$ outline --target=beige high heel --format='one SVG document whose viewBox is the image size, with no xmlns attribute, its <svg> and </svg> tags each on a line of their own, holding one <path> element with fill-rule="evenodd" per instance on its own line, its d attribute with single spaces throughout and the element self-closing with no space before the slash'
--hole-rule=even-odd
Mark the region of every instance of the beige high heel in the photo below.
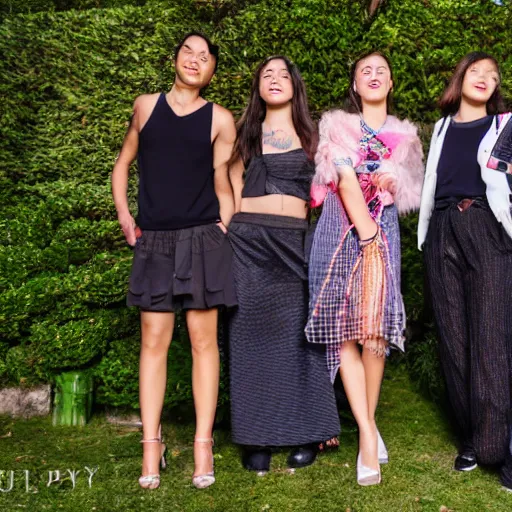
<svg viewBox="0 0 512 512">
<path fill-rule="evenodd" d="M 149 475 L 144 475 L 140 476 L 138 481 L 141 488 L 146 489 L 157 489 L 160 485 L 160 474 L 151 474 Z M 160 443 L 161 447 L 160 467 L 163 471 L 167 466 L 165 456 L 166 449 L 166 445 L 163 443 L 163 439 L 161 435 L 161 427 L 160 425 L 159 430 L 158 438 L 150 439 L 143 439 L 139 442 L 144 443 Z"/>
<path fill-rule="evenodd" d="M 378 429 L 377 428 L 378 442 L 378 454 L 379 464 L 387 464 L 389 460 L 389 457 L 387 449 Z"/>
<path fill-rule="evenodd" d="M 361 455 L 362 454 L 358 453 L 357 462 L 357 483 L 362 486 L 376 485 L 381 483 L 381 476 L 380 465 L 378 471 L 371 468 L 364 466 L 361 461 Z"/>
<path fill-rule="evenodd" d="M 194 443 L 207 443 L 211 444 L 212 450 L 212 471 L 202 475 L 193 476 L 192 482 L 195 487 L 199 489 L 203 489 L 208 487 L 215 483 L 214 468 L 213 448 L 214 442 L 213 438 L 195 438 Z"/>
</svg>

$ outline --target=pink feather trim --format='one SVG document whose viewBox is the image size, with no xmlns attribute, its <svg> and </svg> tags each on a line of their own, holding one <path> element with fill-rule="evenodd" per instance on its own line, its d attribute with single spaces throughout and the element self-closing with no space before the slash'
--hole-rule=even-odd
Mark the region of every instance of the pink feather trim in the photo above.
<svg viewBox="0 0 512 512">
<path fill-rule="evenodd" d="M 402 121 L 393 116 L 388 116 L 387 120 L 378 137 L 391 151 L 390 157 L 382 160 L 381 165 L 377 173 L 389 173 L 394 179 L 394 200 L 400 213 L 402 214 L 419 208 L 424 171 L 422 146 L 418 136 L 416 127 L 407 120 Z M 315 157 L 316 170 L 311 189 L 312 206 L 320 206 L 323 202 L 327 193 L 327 184 L 336 187 L 338 182 L 338 175 L 332 160 L 339 158 L 351 158 L 355 168 L 361 163 L 362 157 L 359 152 L 359 141 L 361 136 L 360 123 L 360 117 L 355 114 L 350 114 L 340 110 L 334 110 L 324 114 L 319 124 L 320 140 L 317 153 Z"/>
</svg>

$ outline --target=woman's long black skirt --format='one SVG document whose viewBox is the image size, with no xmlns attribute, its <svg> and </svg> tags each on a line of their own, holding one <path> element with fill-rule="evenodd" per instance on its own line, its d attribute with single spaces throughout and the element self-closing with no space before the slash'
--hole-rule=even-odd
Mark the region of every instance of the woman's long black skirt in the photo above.
<svg viewBox="0 0 512 512">
<path fill-rule="evenodd" d="M 229 228 L 229 237 L 234 253 L 233 268 L 238 299 L 238 306 L 232 316 L 229 328 L 232 423 L 232 436 L 235 443 L 246 445 L 269 446 L 294 446 L 326 440 L 339 433 L 340 428 L 335 399 L 326 364 L 324 346 L 308 344 L 304 332 L 307 315 L 307 271 L 305 259 L 304 244 L 307 222 L 297 218 L 262 214 L 240 213 L 234 216 Z"/>
</svg>

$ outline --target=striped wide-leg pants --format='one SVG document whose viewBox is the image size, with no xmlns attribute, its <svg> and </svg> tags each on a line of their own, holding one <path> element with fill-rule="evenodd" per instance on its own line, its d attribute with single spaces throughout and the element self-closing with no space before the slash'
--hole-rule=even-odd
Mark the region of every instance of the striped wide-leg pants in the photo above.
<svg viewBox="0 0 512 512">
<path fill-rule="evenodd" d="M 424 249 L 426 267 L 435 319 L 438 328 L 441 363 L 446 381 L 449 400 L 460 431 L 461 449 L 473 449 L 480 464 L 501 464 L 508 453 L 510 437 L 512 320 L 512 241 L 498 222 L 486 202 L 480 199 L 461 212 L 456 203 L 437 205 L 431 219 Z"/>
</svg>

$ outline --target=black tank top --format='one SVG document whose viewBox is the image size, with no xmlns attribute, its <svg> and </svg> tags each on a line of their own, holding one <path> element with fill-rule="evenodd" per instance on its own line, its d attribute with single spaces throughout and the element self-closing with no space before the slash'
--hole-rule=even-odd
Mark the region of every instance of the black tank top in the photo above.
<svg viewBox="0 0 512 512">
<path fill-rule="evenodd" d="M 213 104 L 208 103 L 194 112 L 185 116 L 177 116 L 167 102 L 165 94 L 161 93 L 150 117 L 139 134 L 138 160 L 139 180 L 138 212 L 137 223 L 142 230 L 171 230 L 211 223 L 219 220 L 219 204 L 214 188 L 213 150 L 211 140 Z"/>
</svg>

